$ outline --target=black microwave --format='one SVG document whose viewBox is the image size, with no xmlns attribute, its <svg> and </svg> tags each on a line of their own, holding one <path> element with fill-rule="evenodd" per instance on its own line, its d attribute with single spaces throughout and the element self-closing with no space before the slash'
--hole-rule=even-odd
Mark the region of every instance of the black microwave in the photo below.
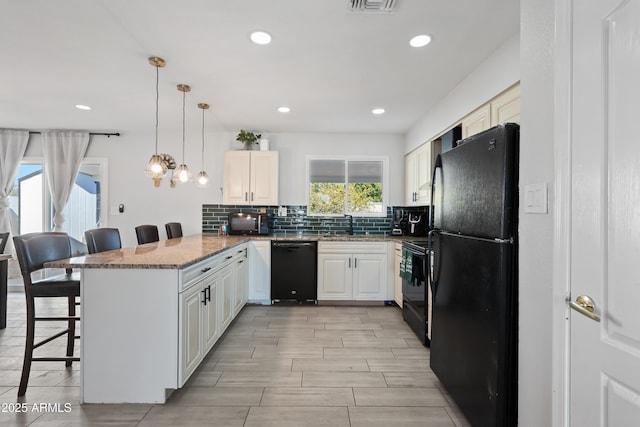
<svg viewBox="0 0 640 427">
<path fill-rule="evenodd" d="M 268 216 L 266 213 L 248 212 L 235 212 L 228 215 L 229 233 L 231 235 L 242 235 L 265 234 L 269 234 Z"/>
</svg>

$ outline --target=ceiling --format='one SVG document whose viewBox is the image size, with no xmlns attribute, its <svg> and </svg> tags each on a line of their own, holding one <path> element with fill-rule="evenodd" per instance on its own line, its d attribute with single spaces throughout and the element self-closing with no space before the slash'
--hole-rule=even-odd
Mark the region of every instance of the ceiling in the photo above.
<svg viewBox="0 0 640 427">
<path fill-rule="evenodd" d="M 393 13 L 360 13 L 349 11 L 349 0 L 2 0 L 0 19 L 0 127 L 33 129 L 62 128 L 120 132 L 152 130 L 155 122 L 155 68 L 148 63 L 148 56 L 161 56 L 168 65 L 159 71 L 160 129 L 181 129 L 182 93 L 175 88 L 180 83 L 191 85 L 192 91 L 186 94 L 186 120 L 189 131 L 198 131 L 203 121 L 197 102 L 212 104 L 205 117 L 207 130 L 235 132 L 241 128 L 265 133 L 288 132 L 404 133 L 484 59 L 519 31 L 519 1 L 507 0 L 397 0 Z M 250 32 L 257 29 L 268 31 L 273 37 L 272 44 L 261 46 L 249 42 Z M 422 48 L 409 47 L 408 40 L 416 34 L 429 34 L 433 42 Z M 284 104 L 292 109 L 288 114 L 277 113 L 276 108 Z M 377 117 L 370 112 L 375 107 L 385 108 L 386 113 Z M 75 104 L 91 105 L 92 111 L 77 110 Z"/>
</svg>

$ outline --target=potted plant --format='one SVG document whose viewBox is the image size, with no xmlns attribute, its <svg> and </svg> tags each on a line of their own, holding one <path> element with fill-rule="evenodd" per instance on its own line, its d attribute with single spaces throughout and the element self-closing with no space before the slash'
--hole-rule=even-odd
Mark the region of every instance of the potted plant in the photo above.
<svg viewBox="0 0 640 427">
<path fill-rule="evenodd" d="M 246 131 L 241 129 L 236 138 L 236 140 L 244 144 L 244 149 L 251 150 L 253 144 L 258 144 L 260 139 L 262 135 L 260 134 L 256 134 L 253 132 Z"/>
</svg>

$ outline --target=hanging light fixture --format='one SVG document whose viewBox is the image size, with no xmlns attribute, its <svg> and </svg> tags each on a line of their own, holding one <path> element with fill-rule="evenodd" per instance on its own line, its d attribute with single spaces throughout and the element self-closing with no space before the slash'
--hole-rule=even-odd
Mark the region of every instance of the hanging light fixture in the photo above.
<svg viewBox="0 0 640 427">
<path fill-rule="evenodd" d="M 165 67 L 166 63 L 162 58 L 156 57 L 150 57 L 148 60 L 150 64 L 156 67 L 156 86 L 155 119 L 155 151 L 148 163 L 145 170 L 145 173 L 154 180 L 155 187 L 158 187 L 162 178 L 166 175 L 168 169 L 166 164 L 158 153 L 158 114 L 159 106 L 158 108 L 159 92 L 159 68 Z"/>
<path fill-rule="evenodd" d="M 205 170 L 204 165 L 205 158 L 204 156 L 205 152 L 204 121 L 204 114 L 206 109 L 209 109 L 209 104 L 205 103 L 199 103 L 198 108 L 202 109 L 202 169 L 198 174 L 196 180 L 196 185 L 199 187 L 205 187 L 209 184 L 209 179 L 208 175 Z"/>
<path fill-rule="evenodd" d="M 173 176 L 178 182 L 185 183 L 192 180 L 191 172 L 185 162 L 185 102 L 186 92 L 189 92 L 191 90 L 190 86 L 183 84 L 177 85 L 177 89 L 183 93 L 182 114 L 182 162 L 179 166 L 175 171 Z"/>
</svg>

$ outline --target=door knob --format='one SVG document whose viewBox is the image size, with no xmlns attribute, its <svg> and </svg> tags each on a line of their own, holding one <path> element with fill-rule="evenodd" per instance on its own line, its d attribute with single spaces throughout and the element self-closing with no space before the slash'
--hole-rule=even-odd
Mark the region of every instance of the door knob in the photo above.
<svg viewBox="0 0 640 427">
<path fill-rule="evenodd" d="M 585 295 L 581 295 L 577 297 L 575 302 L 571 301 L 570 303 L 570 307 L 575 310 L 584 315 L 596 321 L 596 322 L 600 322 L 600 317 L 594 313 L 595 309 L 595 304 L 589 296 Z"/>
</svg>

